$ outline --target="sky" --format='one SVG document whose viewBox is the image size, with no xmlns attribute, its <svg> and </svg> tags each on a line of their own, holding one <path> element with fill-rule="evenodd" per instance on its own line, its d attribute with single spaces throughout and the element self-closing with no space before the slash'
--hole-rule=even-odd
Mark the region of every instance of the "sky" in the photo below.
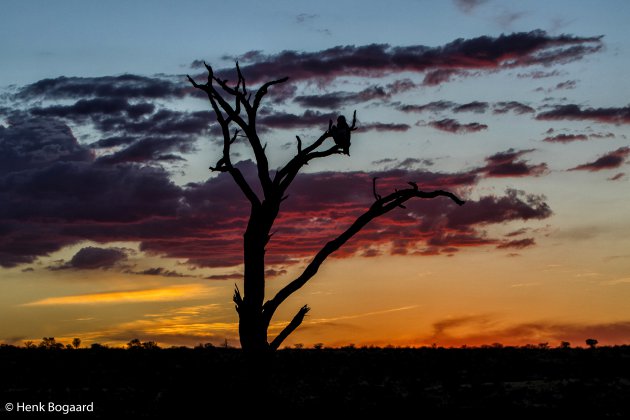
<svg viewBox="0 0 630 420">
<path fill-rule="evenodd" d="M 295 180 L 282 207 L 267 254 L 267 297 L 294 279 L 326 241 L 335 238 L 374 202 L 372 179 L 377 176 L 376 193 L 384 195 L 415 181 L 422 190 L 447 189 L 467 200 L 461 208 L 446 198 L 416 200 L 375 220 L 323 264 L 317 276 L 282 305 L 271 324 L 270 337 L 281 330 L 304 303 L 312 308 L 302 325 L 285 344 L 440 346 L 543 343 L 583 345 L 588 337 L 610 345 L 630 342 L 630 139 L 630 86 L 625 79 L 630 64 L 629 5 L 628 1 L 500 1 L 496 0 L 398 1 L 385 8 L 381 2 L 213 1 L 27 1 L 5 3 L 0 18 L 0 325 L 0 342 L 17 344 L 46 337 L 120 346 L 134 338 L 157 341 L 162 346 L 206 343 L 238 345 L 238 319 L 231 299 L 235 283 L 242 288 L 242 240 L 249 204 L 228 174 L 209 171 L 219 160 L 223 142 L 208 101 L 187 83 L 186 74 L 205 82 L 204 60 L 223 78 L 234 84 L 237 59 L 250 88 L 289 75 L 289 82 L 271 87 L 258 114 L 258 128 L 274 171 L 297 153 L 296 134 L 307 144 L 327 130 L 329 120 L 358 111 L 350 156 L 336 155 L 311 162 Z M 252 185 L 257 181 L 252 152 L 241 138 L 232 146 L 232 160 Z"/>
</svg>

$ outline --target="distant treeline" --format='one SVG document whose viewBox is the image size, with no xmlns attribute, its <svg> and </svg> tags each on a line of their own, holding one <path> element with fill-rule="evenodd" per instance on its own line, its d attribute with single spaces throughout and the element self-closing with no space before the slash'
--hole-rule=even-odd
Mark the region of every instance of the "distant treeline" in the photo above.
<svg viewBox="0 0 630 420">
<path fill-rule="evenodd" d="M 58 341 L 53 337 L 43 337 L 39 344 L 31 340 L 24 341 L 22 345 L 4 344 L 0 344 L 0 347 L 6 348 L 10 347 L 15 348 L 21 347 L 31 349 L 36 348 L 40 348 L 52 350 L 61 350 L 63 349 L 74 350 L 81 348 L 82 342 L 80 338 L 74 338 L 70 344 L 64 344 Z M 571 348 L 571 343 L 566 341 L 561 341 L 556 347 L 552 347 L 548 342 L 544 342 L 536 344 L 526 344 L 522 346 L 505 346 L 500 343 L 494 343 L 489 345 L 471 346 L 463 345 L 459 347 L 448 347 L 448 348 L 471 349 L 475 348 L 484 349 L 516 348 L 531 349 L 567 349 Z M 134 350 L 141 349 L 146 349 L 153 350 L 162 348 L 156 341 L 144 341 L 134 338 L 127 343 L 123 348 Z M 414 347 L 397 346 L 389 345 L 384 347 L 372 346 L 364 346 L 358 347 L 353 344 L 333 348 L 349 350 L 354 349 L 392 349 L 429 348 L 445 348 L 434 343 L 430 346 Z M 220 347 L 223 348 L 230 348 L 227 339 L 220 345 L 216 345 L 212 343 L 200 343 L 194 347 L 195 349 Z M 584 342 L 588 348 L 593 349 L 598 346 L 598 340 L 591 338 L 587 338 Z M 94 349 L 121 348 L 97 343 L 92 343 L 89 348 Z M 292 347 L 286 346 L 285 349 L 291 348 L 296 350 L 307 349 L 303 344 L 297 343 Z M 312 346 L 312 349 L 319 350 L 331 347 L 325 347 L 323 343 L 317 343 Z M 190 348 L 185 346 L 171 346 L 167 348 Z M 611 347 L 621 347 L 619 345 Z"/>
</svg>

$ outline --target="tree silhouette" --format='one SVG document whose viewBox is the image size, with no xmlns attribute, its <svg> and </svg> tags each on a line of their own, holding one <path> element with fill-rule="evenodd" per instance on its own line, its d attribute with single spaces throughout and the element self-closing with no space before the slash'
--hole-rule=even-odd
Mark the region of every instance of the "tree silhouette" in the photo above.
<svg viewBox="0 0 630 420">
<path fill-rule="evenodd" d="M 215 76 L 212 67 L 204 63 L 208 73 L 207 82 L 201 85 L 188 75 L 191 85 L 205 92 L 221 129 L 223 140 L 223 152 L 216 165 L 209 167 L 213 171 L 229 173 L 251 205 L 250 214 L 243 240 L 244 276 L 244 287 L 243 294 L 236 285 L 233 298 L 239 318 L 239 332 L 242 349 L 249 354 L 266 354 L 279 348 L 282 343 L 302 322 L 310 307 L 304 305 L 277 336 L 268 342 L 268 328 L 276 310 L 288 297 L 307 283 L 317 272 L 322 263 L 371 221 L 399 207 L 412 198 L 434 198 L 442 196 L 449 198 L 461 206 L 464 202 L 450 192 L 439 190 L 427 192 L 421 191 L 415 183 L 409 182 L 410 187 L 396 191 L 384 196 L 377 194 L 375 178 L 373 185 L 374 203 L 338 236 L 327 243 L 318 251 L 300 274 L 278 291 L 274 297 L 265 301 L 265 249 L 271 237 L 271 230 L 279 213 L 281 204 L 287 198 L 285 192 L 303 167 L 313 160 L 337 154 L 349 155 L 350 141 L 350 132 L 356 129 L 356 111 L 349 127 L 341 115 L 336 126 L 330 121 L 328 128 L 311 144 L 305 147 L 297 135 L 297 154 L 279 169 L 271 172 L 265 149 L 257 131 L 256 118 L 263 99 L 272 86 L 286 82 L 288 77 L 265 82 L 254 92 L 249 90 L 237 61 L 236 66 L 237 85 L 229 86 L 228 81 Z M 246 139 L 253 152 L 262 196 L 256 193 L 254 188 L 232 162 L 230 148 L 240 134 Z M 325 141 L 333 137 L 335 141 L 328 148 Z"/>
<path fill-rule="evenodd" d="M 585 340 L 585 342 L 589 348 L 593 349 L 596 348 L 597 344 L 598 344 L 598 340 L 591 338 L 589 338 Z"/>
<path fill-rule="evenodd" d="M 76 349 L 78 349 L 80 347 L 81 343 L 81 339 L 79 338 L 74 338 L 72 341 L 72 347 Z"/>
</svg>

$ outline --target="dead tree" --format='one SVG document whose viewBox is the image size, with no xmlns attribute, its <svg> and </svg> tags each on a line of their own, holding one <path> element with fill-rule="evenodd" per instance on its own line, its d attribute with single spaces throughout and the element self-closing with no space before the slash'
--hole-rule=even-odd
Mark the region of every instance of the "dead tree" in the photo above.
<svg viewBox="0 0 630 420">
<path fill-rule="evenodd" d="M 241 346 L 247 354 L 266 354 L 279 348 L 282 343 L 302 322 L 310 308 L 305 304 L 278 335 L 269 341 L 268 328 L 276 310 L 288 297 L 307 283 L 317 272 L 323 262 L 372 220 L 399 207 L 412 198 L 433 198 L 441 196 L 449 198 L 459 205 L 465 203 L 450 192 L 439 190 L 427 192 L 421 191 L 415 183 L 409 182 L 410 187 L 382 196 L 377 194 L 375 180 L 373 186 L 375 202 L 342 233 L 324 245 L 298 277 L 287 284 L 270 299 L 265 302 L 265 250 L 271 236 L 271 229 L 279 213 L 281 203 L 287 198 L 286 191 L 301 169 L 312 160 L 338 154 L 347 154 L 346 145 L 329 142 L 330 147 L 326 146 L 326 140 L 332 137 L 335 131 L 331 120 L 328 129 L 306 148 L 297 135 L 297 154 L 283 167 L 271 173 L 265 149 L 257 132 L 256 119 L 262 100 L 271 86 L 286 82 L 288 77 L 263 83 L 254 93 L 249 91 L 238 63 L 236 63 L 237 83 L 230 86 L 227 81 L 215 76 L 210 65 L 205 65 L 208 72 L 207 83 L 199 84 L 188 75 L 189 82 L 196 88 L 205 92 L 222 131 L 223 141 L 223 153 L 215 166 L 210 167 L 211 171 L 228 172 L 251 204 L 250 215 L 244 237 L 243 247 L 244 269 L 244 287 L 243 294 L 236 285 L 233 298 L 239 318 L 239 331 Z M 246 138 L 254 154 L 262 195 L 258 195 L 231 160 L 230 148 L 239 135 Z M 356 130 L 356 110 L 349 130 Z"/>
</svg>

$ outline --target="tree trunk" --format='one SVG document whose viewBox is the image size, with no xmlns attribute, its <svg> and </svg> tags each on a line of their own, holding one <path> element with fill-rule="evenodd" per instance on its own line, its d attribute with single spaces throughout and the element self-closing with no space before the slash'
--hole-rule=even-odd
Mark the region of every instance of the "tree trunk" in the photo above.
<svg viewBox="0 0 630 420">
<path fill-rule="evenodd" d="M 270 350 L 267 338 L 268 325 L 263 315 L 263 304 L 265 296 L 265 249 L 270 237 L 269 232 L 277 211 L 273 210 L 278 206 L 271 206 L 267 203 L 263 202 L 260 208 L 252 208 L 247 229 L 244 235 L 244 291 L 243 302 L 239 310 L 239 331 L 241 346 L 245 353 L 264 357 Z"/>
</svg>

